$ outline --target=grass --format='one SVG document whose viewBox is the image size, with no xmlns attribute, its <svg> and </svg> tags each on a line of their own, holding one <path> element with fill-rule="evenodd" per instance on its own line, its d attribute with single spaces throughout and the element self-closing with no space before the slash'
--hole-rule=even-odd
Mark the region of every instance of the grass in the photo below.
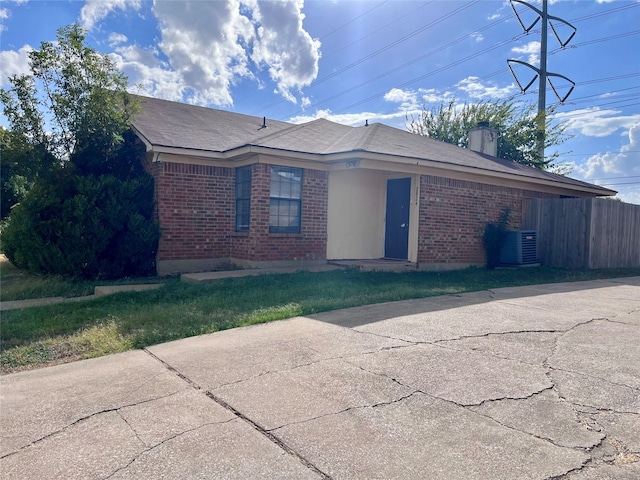
<svg viewBox="0 0 640 480">
<path fill-rule="evenodd" d="M 345 270 L 317 273 L 304 272 L 256 277 L 231 278 L 207 284 L 189 284 L 170 279 L 160 289 L 134 293 L 123 293 L 93 300 L 2 312 L 0 339 L 0 372 L 5 373 L 115 353 L 182 338 L 237 327 L 354 306 L 407 299 L 482 290 L 500 287 L 640 275 L 640 269 L 593 271 L 574 271 L 540 267 L 527 269 L 499 270 L 470 269 L 452 272 L 425 272 L 391 273 Z M 63 294 L 78 291 L 71 283 L 57 278 L 53 283 Z M 45 282 L 31 291 L 54 289 L 45 279 L 34 278 L 28 282 Z"/>
<path fill-rule="evenodd" d="M 147 283 L 164 283 L 178 280 L 177 279 L 152 277 L 142 278 L 130 278 L 113 282 L 99 281 L 70 281 L 58 276 L 46 276 L 30 275 L 22 270 L 18 269 L 9 262 L 4 255 L 0 255 L 0 301 L 6 301 L 21 300 L 33 298 L 56 297 L 62 297 L 66 298 L 84 296 L 94 294 L 94 286 L 105 285 L 115 285 Z"/>
</svg>

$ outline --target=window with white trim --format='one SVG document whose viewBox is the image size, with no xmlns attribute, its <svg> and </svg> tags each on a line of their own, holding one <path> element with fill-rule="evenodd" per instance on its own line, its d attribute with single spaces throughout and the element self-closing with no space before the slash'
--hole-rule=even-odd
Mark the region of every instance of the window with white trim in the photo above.
<svg viewBox="0 0 640 480">
<path fill-rule="evenodd" d="M 301 209 L 302 169 L 298 168 L 275 166 L 271 166 L 270 202 L 269 233 L 300 233 L 301 229 Z"/>
</svg>

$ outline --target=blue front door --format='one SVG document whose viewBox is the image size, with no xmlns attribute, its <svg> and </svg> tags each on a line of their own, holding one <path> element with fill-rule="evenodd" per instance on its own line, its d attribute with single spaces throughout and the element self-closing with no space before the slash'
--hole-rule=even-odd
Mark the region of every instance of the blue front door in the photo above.
<svg viewBox="0 0 640 480">
<path fill-rule="evenodd" d="M 408 260 L 409 218 L 410 202 L 411 178 L 401 178 L 387 180 L 386 220 L 385 229 L 385 258 L 401 259 Z"/>
</svg>

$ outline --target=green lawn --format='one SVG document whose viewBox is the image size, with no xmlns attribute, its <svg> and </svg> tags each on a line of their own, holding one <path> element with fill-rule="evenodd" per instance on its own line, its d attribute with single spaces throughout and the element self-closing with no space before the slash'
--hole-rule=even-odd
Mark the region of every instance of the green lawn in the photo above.
<svg viewBox="0 0 640 480">
<path fill-rule="evenodd" d="M 640 270 L 573 271 L 539 267 L 533 268 L 489 271 L 476 268 L 453 272 L 419 272 L 401 273 L 361 272 L 346 270 L 317 273 L 301 272 L 297 273 L 226 279 L 207 284 L 189 284 L 170 279 L 158 290 L 133 293 L 123 293 L 94 300 L 2 312 L 0 339 L 0 371 L 5 373 L 129 350 L 181 338 L 242 326 L 347 307 L 406 299 L 458 293 L 508 286 L 574 281 L 623 276 L 640 275 Z M 68 296 L 77 290 L 73 283 L 55 279 L 59 295 Z M 47 283 L 47 279 L 36 277 L 28 281 Z"/>
<path fill-rule="evenodd" d="M 49 297 L 76 297 L 94 294 L 94 286 L 105 285 L 141 283 L 161 283 L 173 281 L 177 281 L 177 279 L 158 278 L 126 279 L 114 282 L 96 281 L 69 281 L 59 276 L 46 276 L 30 275 L 23 271 L 16 268 L 7 260 L 5 256 L 0 254 L 0 301 L 7 301 Z"/>
</svg>

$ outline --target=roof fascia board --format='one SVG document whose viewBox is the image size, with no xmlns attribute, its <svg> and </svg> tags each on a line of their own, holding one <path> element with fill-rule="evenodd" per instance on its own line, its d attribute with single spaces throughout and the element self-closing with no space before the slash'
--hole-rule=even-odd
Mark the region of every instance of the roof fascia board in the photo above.
<svg viewBox="0 0 640 480">
<path fill-rule="evenodd" d="M 160 158 L 177 163 L 189 163 L 227 167 L 232 168 L 252 163 L 272 163 L 276 161 L 285 166 L 297 166 L 324 171 L 340 170 L 354 168 L 364 168 L 376 170 L 395 171 L 406 173 L 432 175 L 495 185 L 511 186 L 531 190 L 531 186 L 545 187 L 543 191 L 565 195 L 574 195 L 578 193 L 600 196 L 615 195 L 616 191 L 562 183 L 548 180 L 442 162 L 361 151 L 356 151 L 327 154 L 320 154 L 281 150 L 258 146 L 246 146 L 224 152 L 214 152 L 168 147 L 160 147 L 154 146 L 152 151 L 165 154 Z"/>
<path fill-rule="evenodd" d="M 594 196 L 602 196 L 606 195 L 601 189 L 593 189 L 540 179 L 519 176 L 498 172 L 488 172 L 483 170 L 466 168 L 448 164 L 432 165 L 426 165 L 421 161 L 414 164 L 407 164 L 393 163 L 393 169 L 389 169 L 389 163 L 365 159 L 354 159 L 348 162 L 332 165 L 330 171 L 354 169 L 366 169 L 382 171 L 390 171 L 412 174 L 428 175 L 485 184 L 530 190 L 534 190 L 549 193 L 572 196 L 578 192 L 583 194 L 588 193 Z M 608 191 L 615 195 L 615 191 Z"/>
<path fill-rule="evenodd" d="M 145 145 L 146 151 L 148 152 L 152 152 L 154 147 L 152 143 L 133 125 L 131 125 L 131 128 L 135 134 Z"/>
</svg>

